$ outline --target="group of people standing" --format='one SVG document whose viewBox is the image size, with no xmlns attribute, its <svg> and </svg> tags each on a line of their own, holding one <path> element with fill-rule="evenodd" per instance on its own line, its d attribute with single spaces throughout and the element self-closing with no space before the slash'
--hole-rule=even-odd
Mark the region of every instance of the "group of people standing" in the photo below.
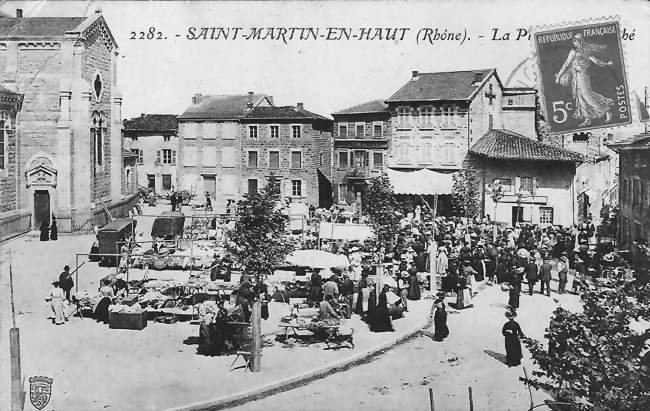
<svg viewBox="0 0 650 411">
<path fill-rule="evenodd" d="M 40 236 L 40 241 L 46 241 L 50 240 L 55 241 L 58 239 L 58 230 L 56 217 L 52 216 L 51 224 L 48 224 L 48 220 L 43 220 L 39 226 Z"/>
</svg>

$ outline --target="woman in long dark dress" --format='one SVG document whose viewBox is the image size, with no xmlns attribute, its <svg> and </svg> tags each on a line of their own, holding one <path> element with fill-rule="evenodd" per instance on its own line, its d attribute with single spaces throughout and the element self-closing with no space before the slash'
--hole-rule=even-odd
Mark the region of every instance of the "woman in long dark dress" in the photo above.
<svg viewBox="0 0 650 411">
<path fill-rule="evenodd" d="M 369 309 L 369 315 L 370 331 L 377 332 L 394 331 L 391 320 L 388 307 L 387 296 L 386 294 L 390 286 L 385 285 L 379 295 L 378 302 L 371 312 Z"/>
<path fill-rule="evenodd" d="M 514 267 L 513 265 L 511 272 L 511 277 L 510 281 L 511 287 L 509 291 L 509 298 L 508 305 L 513 309 L 519 308 L 519 297 L 521 288 L 521 284 L 523 277 L 524 267 Z"/>
<path fill-rule="evenodd" d="M 49 239 L 49 229 L 47 221 L 44 220 L 41 224 L 40 227 L 40 241 L 48 241 Z"/>
<path fill-rule="evenodd" d="M 57 226 L 56 217 L 54 216 L 52 216 L 52 221 L 50 229 L 50 239 L 54 241 L 56 241 L 58 238 L 58 230 Z"/>
<path fill-rule="evenodd" d="M 434 339 L 437 341 L 441 341 L 449 335 L 449 330 L 447 326 L 447 314 L 444 303 L 442 299 L 438 299 L 435 304 L 436 310 L 434 316 Z"/>
<path fill-rule="evenodd" d="M 525 337 L 518 323 L 513 319 L 516 317 L 516 313 L 510 312 L 506 312 L 505 316 L 510 320 L 505 323 L 502 329 L 502 333 L 505 338 L 506 358 L 507 365 L 510 367 L 521 365 L 522 353 L 520 337 Z"/>
<path fill-rule="evenodd" d="M 421 297 L 420 286 L 419 281 L 417 275 L 413 270 L 409 270 L 409 287 L 407 297 L 410 300 L 419 300 Z"/>
</svg>

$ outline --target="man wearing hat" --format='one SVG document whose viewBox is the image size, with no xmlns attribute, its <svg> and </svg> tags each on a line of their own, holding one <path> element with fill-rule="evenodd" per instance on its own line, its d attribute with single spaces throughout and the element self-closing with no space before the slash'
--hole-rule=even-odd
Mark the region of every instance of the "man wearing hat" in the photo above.
<svg viewBox="0 0 650 411">
<path fill-rule="evenodd" d="M 408 311 L 408 302 L 407 304 L 408 299 L 409 279 L 409 273 L 406 271 L 402 271 L 399 276 L 397 280 L 397 284 L 398 290 L 400 294 L 401 300 L 401 305 L 404 309 L 404 311 Z"/>
<path fill-rule="evenodd" d="M 64 291 L 66 300 L 70 301 L 70 292 L 74 285 L 74 281 L 72 279 L 70 271 L 69 273 L 70 267 L 66 264 L 63 270 L 59 277 L 59 287 Z"/>
</svg>

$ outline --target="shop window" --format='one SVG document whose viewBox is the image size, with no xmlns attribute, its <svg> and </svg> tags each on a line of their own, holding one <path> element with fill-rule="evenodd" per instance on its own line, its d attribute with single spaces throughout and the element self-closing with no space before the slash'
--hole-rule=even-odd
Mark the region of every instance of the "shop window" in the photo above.
<svg viewBox="0 0 650 411">
<path fill-rule="evenodd" d="M 349 163 L 348 156 L 348 152 L 347 152 L 342 151 L 338 153 L 339 161 L 339 168 L 342 169 L 347 169 Z"/>
<path fill-rule="evenodd" d="M 553 211 L 553 207 L 541 207 L 539 208 L 540 214 L 540 224 L 553 224 L 553 219 L 554 215 Z"/>
<path fill-rule="evenodd" d="M 373 163 L 375 168 L 379 169 L 383 168 L 383 153 L 374 153 L 373 156 Z"/>
</svg>

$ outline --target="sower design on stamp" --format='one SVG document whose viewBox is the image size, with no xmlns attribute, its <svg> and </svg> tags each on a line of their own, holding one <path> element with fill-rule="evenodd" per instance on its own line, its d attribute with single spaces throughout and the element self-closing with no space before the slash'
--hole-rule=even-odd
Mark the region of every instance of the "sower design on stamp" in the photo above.
<svg viewBox="0 0 650 411">
<path fill-rule="evenodd" d="M 538 79 L 551 133 L 565 133 L 581 130 L 612 127 L 631 123 L 630 105 L 618 22 L 607 22 L 597 24 L 569 27 L 556 30 L 535 33 L 534 37 L 539 75 Z"/>
</svg>

